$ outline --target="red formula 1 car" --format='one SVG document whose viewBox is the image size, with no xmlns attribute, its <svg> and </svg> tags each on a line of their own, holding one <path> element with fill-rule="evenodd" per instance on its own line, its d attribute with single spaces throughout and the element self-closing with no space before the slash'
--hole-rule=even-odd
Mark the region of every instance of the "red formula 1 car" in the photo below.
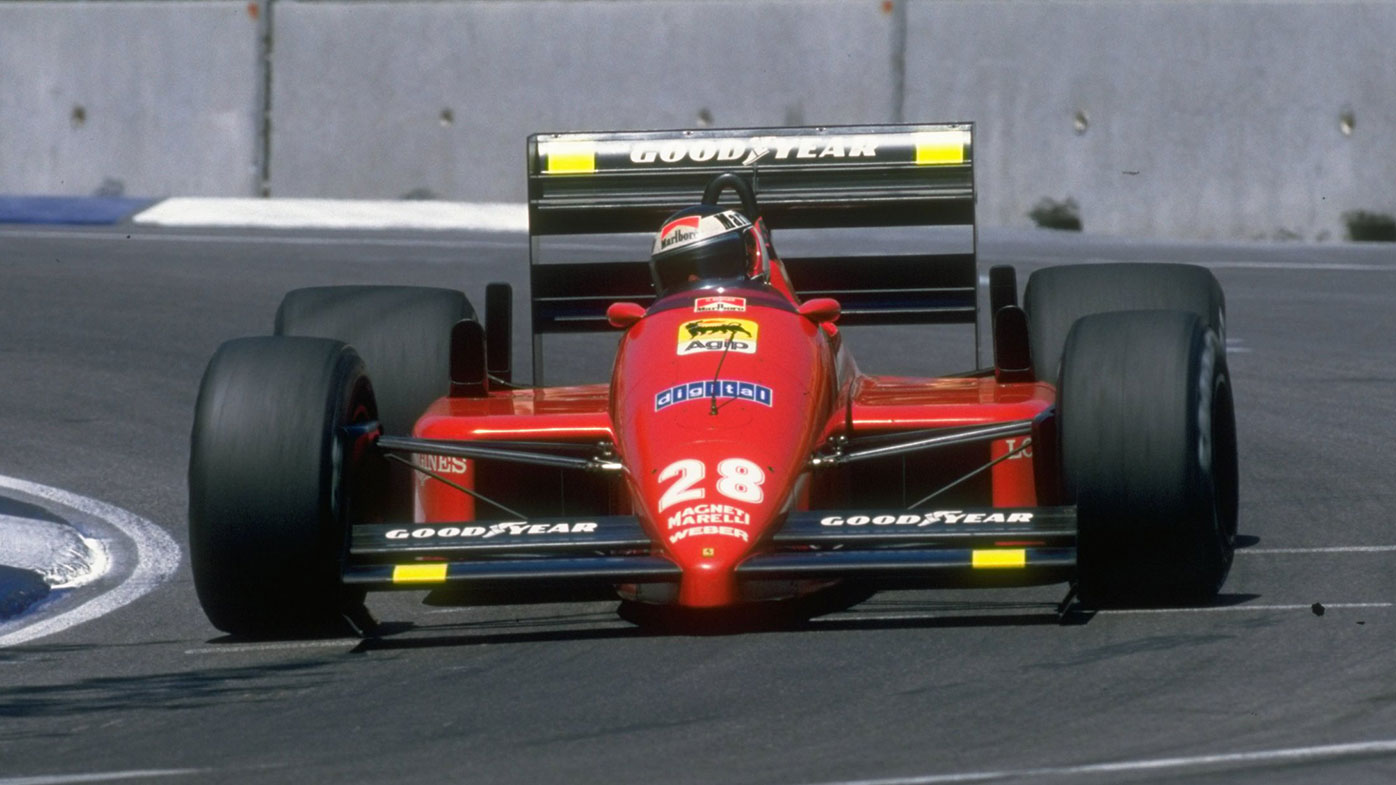
<svg viewBox="0 0 1396 785">
<path fill-rule="evenodd" d="M 408 287 L 327 287 L 291 291 L 278 311 L 274 336 L 228 341 L 209 362 L 197 403 L 190 472 L 190 540 L 198 597 L 215 627 L 240 635 L 293 634 L 364 617 L 365 591 L 424 587 L 463 604 L 620 597 L 636 618 L 786 606 L 836 588 L 937 587 L 1067 582 L 1086 605 L 1202 601 L 1217 593 L 1231 563 L 1236 523 L 1237 457 L 1220 287 L 1206 269 L 1176 264 L 1070 265 L 1039 270 L 1029 278 L 1021 306 L 1011 266 L 988 271 L 994 366 L 938 378 L 888 377 L 860 372 L 840 330 L 857 325 L 975 323 L 980 309 L 971 124 L 540 134 L 528 139 L 533 386 L 512 383 L 510 288 L 490 284 L 483 325 L 459 291 Z M 772 231 L 845 229 L 894 226 L 959 226 L 969 242 L 957 253 L 885 254 L 873 239 L 858 255 L 778 257 Z M 609 330 L 620 340 L 609 383 L 553 387 L 541 385 L 544 335 Z M 553 260 L 559 236 L 597 233 L 647 236 L 649 258 L 618 261 Z"/>
</svg>

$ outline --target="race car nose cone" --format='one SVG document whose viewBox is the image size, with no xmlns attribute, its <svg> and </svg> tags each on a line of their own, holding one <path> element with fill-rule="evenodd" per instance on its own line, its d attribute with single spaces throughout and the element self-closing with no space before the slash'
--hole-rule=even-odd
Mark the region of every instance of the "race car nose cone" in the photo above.
<svg viewBox="0 0 1396 785">
<path fill-rule="evenodd" d="M 683 561 L 684 574 L 680 583 L 679 604 L 688 607 L 716 607 L 730 604 L 737 593 L 735 574 L 736 563 L 746 554 L 746 549 L 733 546 L 731 542 L 721 542 L 721 537 L 699 536 L 689 545 L 671 550 Z M 713 544 L 703 545 L 700 540 L 709 540 Z"/>
<path fill-rule="evenodd" d="M 668 549 L 684 570 L 679 596 L 679 604 L 692 607 L 707 607 L 730 603 L 736 592 L 734 569 L 737 563 L 749 553 L 753 536 L 762 530 L 758 527 L 753 527 L 752 512 L 732 504 L 702 502 L 686 506 L 665 518 Z"/>
<path fill-rule="evenodd" d="M 711 607 L 740 601 L 734 568 L 755 549 L 790 504 L 814 439 L 830 414 L 830 387 L 820 382 L 829 373 L 820 330 L 807 318 L 789 309 L 757 305 L 752 299 L 702 297 L 650 315 L 624 338 L 613 374 L 612 409 L 617 451 L 627 466 L 632 504 L 656 545 L 684 570 L 677 603 L 687 607 Z M 736 312 L 699 311 L 718 303 Z"/>
</svg>

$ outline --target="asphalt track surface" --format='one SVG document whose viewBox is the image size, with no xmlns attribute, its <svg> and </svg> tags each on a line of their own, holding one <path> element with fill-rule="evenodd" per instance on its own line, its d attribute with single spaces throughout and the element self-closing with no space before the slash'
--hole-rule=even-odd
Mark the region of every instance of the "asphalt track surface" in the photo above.
<svg viewBox="0 0 1396 785">
<path fill-rule="evenodd" d="M 1073 260 L 1180 260 L 1210 264 L 1225 287 L 1240 433 L 1242 548 L 1221 598 L 1211 607 L 1055 617 L 1059 588 L 889 593 L 796 630 L 705 636 L 645 634 L 616 618 L 613 603 L 470 609 L 424 607 L 420 593 L 373 595 L 369 605 L 386 625 L 380 638 L 254 644 L 230 641 L 207 624 L 195 600 L 187 560 L 149 592 L 95 619 L 0 649 L 0 785 L 101 781 L 206 782 L 756 783 L 1109 782 L 1389 782 L 1396 778 L 1396 479 L 1396 383 L 1392 347 L 1396 257 L 1389 246 L 1178 246 L 1032 232 L 983 232 L 981 261 L 1031 268 Z M 188 439 L 197 384 L 210 353 L 226 338 L 267 332 L 282 292 L 302 285 L 386 282 L 459 285 L 478 299 L 487 280 L 522 281 L 525 248 L 520 235 L 375 235 L 170 231 L 120 226 L 95 229 L 0 228 L 0 474 L 98 500 L 158 526 L 184 549 Z M 965 331 L 850 337 L 864 370 L 927 373 L 961 369 L 973 361 Z M 0 634 L 54 618 L 103 588 L 54 595 Z M 554 365 L 560 381 L 606 359 L 604 340 Z M 6 515 L 41 506 L 61 516 L 76 513 L 10 490 L 0 490 Z M 120 530 L 106 528 L 118 570 L 130 575 L 135 548 Z"/>
</svg>

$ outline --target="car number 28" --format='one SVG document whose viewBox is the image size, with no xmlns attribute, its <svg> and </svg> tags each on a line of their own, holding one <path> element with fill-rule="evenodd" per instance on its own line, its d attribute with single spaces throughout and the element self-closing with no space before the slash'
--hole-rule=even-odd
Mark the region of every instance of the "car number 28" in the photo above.
<svg viewBox="0 0 1396 785">
<path fill-rule="evenodd" d="M 736 501 L 759 504 L 764 498 L 761 486 L 765 480 L 765 473 L 755 462 L 742 458 L 728 458 L 718 462 L 716 466 L 718 478 L 714 488 L 718 493 Z M 661 471 L 658 477 L 660 483 L 675 480 L 660 498 L 658 508 L 660 512 L 678 503 L 705 498 L 706 489 L 698 486 L 706 477 L 707 467 L 703 461 L 696 459 L 681 459 L 670 464 Z"/>
</svg>

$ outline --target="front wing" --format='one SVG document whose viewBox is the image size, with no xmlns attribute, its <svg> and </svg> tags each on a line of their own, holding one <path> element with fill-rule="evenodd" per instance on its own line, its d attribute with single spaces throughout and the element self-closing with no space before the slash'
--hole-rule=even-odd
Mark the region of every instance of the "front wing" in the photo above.
<svg viewBox="0 0 1396 785">
<path fill-rule="evenodd" d="M 739 581 L 846 578 L 898 587 L 982 584 L 986 582 L 1045 583 L 1070 580 L 1076 569 L 1077 523 L 1075 507 L 987 508 L 928 511 L 796 511 L 735 570 Z M 664 556 L 633 515 L 501 521 L 395 525 L 361 524 L 353 527 L 343 575 L 344 583 L 367 589 L 430 588 L 449 584 L 457 588 L 578 590 L 626 584 L 675 583 L 683 576 L 679 566 Z"/>
</svg>

